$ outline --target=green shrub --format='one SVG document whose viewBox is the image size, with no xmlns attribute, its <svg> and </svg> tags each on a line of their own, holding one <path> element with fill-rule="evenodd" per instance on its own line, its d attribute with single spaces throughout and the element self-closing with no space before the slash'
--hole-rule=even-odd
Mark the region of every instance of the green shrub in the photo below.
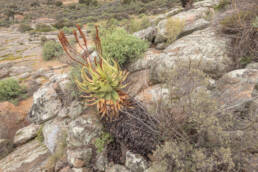
<svg viewBox="0 0 258 172">
<path fill-rule="evenodd" d="M 49 32 L 53 30 L 54 29 L 50 26 L 45 24 L 39 24 L 37 25 L 36 26 L 36 31 L 39 32 Z"/>
<path fill-rule="evenodd" d="M 79 0 L 79 3 L 88 5 L 92 5 L 96 6 L 98 4 L 97 0 Z"/>
<path fill-rule="evenodd" d="M 124 30 L 120 28 L 114 30 L 109 33 L 106 33 L 102 41 L 102 45 L 105 58 L 106 57 L 115 59 L 119 64 L 124 65 L 128 62 L 140 56 L 145 52 L 148 47 L 148 43 L 142 40 L 131 35 Z"/>
<path fill-rule="evenodd" d="M 65 19 L 59 19 L 54 25 L 53 23 L 53 27 L 57 28 L 58 29 L 62 29 L 64 27 L 70 27 L 74 26 L 74 24 L 71 20 Z"/>
<path fill-rule="evenodd" d="M 12 101 L 10 102 L 14 103 L 20 98 L 26 94 L 26 90 L 23 86 L 19 85 L 18 81 L 12 78 L 10 78 L 6 79 L 0 80 L 0 101 Z"/>
<path fill-rule="evenodd" d="M 170 43 L 173 42 L 175 39 L 176 41 L 176 39 L 182 31 L 184 27 L 184 21 L 182 21 L 182 20 L 171 17 L 171 18 L 167 20 L 166 26 L 166 30 L 169 44 Z"/>
<path fill-rule="evenodd" d="M 62 30 L 63 30 L 65 34 L 72 34 L 73 32 L 73 28 L 69 28 L 65 26 Z"/>
<path fill-rule="evenodd" d="M 55 41 L 51 40 L 49 41 L 48 41 L 44 44 L 43 49 L 43 59 L 46 60 L 50 60 L 56 57 L 58 57 L 62 55 L 63 54 L 63 50 L 60 44 Z"/>
<path fill-rule="evenodd" d="M 60 1 L 56 1 L 55 4 L 55 5 L 59 7 L 63 5 L 64 4 Z"/>
<path fill-rule="evenodd" d="M 106 145 L 113 141 L 113 139 L 109 133 L 107 133 L 103 132 L 100 137 L 95 140 L 95 147 L 97 148 L 97 152 L 100 153 L 102 152 Z"/>
<path fill-rule="evenodd" d="M 28 31 L 33 30 L 30 26 L 31 25 L 25 24 L 20 24 L 18 30 L 23 33 Z"/>
</svg>

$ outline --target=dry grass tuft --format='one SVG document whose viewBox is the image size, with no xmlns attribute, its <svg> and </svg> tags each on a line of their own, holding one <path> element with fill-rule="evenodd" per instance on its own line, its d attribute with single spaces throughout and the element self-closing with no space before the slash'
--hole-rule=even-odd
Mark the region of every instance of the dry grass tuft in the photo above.
<svg viewBox="0 0 258 172">
<path fill-rule="evenodd" d="M 185 22 L 179 19 L 171 17 L 171 18 L 167 20 L 166 26 L 166 30 L 168 38 L 168 42 L 170 43 L 174 41 L 179 36 L 183 29 L 185 24 Z"/>
</svg>

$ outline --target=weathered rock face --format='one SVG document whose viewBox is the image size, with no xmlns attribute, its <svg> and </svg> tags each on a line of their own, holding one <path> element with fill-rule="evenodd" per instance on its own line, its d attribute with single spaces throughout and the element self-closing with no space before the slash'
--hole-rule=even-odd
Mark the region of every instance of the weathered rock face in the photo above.
<svg viewBox="0 0 258 172">
<path fill-rule="evenodd" d="M 258 70 L 254 69 L 238 69 L 240 70 L 235 70 L 230 72 L 226 74 L 220 79 L 219 79 L 217 83 L 218 95 L 220 99 L 221 104 L 225 104 L 230 105 L 240 104 L 246 102 L 252 98 L 252 94 L 254 90 L 255 92 L 255 87 L 258 82 Z"/>
<path fill-rule="evenodd" d="M 60 137 L 61 137 L 62 131 L 61 127 L 61 123 L 54 121 L 50 121 L 46 123 L 45 123 L 43 127 L 42 131 L 44 138 L 44 143 L 51 153 L 54 153 L 57 145 Z"/>
<path fill-rule="evenodd" d="M 134 154 L 129 151 L 127 151 L 126 154 L 126 161 L 125 166 L 130 169 L 131 172 L 143 172 L 148 168 L 148 164 L 146 160 L 141 156 L 137 154 Z"/>
<path fill-rule="evenodd" d="M 214 77 L 218 77 L 229 70 L 232 63 L 231 59 L 227 55 L 227 44 L 229 39 L 216 36 L 216 31 L 211 28 L 207 28 L 207 29 L 195 32 L 176 41 L 164 50 L 165 54 L 160 56 L 155 59 L 155 64 L 153 64 L 151 73 L 152 73 L 151 79 L 157 82 L 161 82 L 165 80 L 169 76 L 172 69 L 175 61 L 181 59 L 179 60 L 184 60 L 188 63 L 191 61 L 198 61 L 200 64 L 200 69 Z"/>
<path fill-rule="evenodd" d="M 157 28 L 156 28 L 152 26 L 149 27 L 143 30 L 139 31 L 135 33 L 134 32 L 134 36 L 135 36 L 143 40 L 149 41 L 150 42 L 154 42 L 157 32 Z"/>
<path fill-rule="evenodd" d="M 58 112 L 61 110 L 62 106 L 62 102 L 57 93 L 53 87 L 53 85 L 46 85 L 42 87 L 33 95 L 34 101 L 31 111 L 29 114 L 29 120 L 39 124 L 53 118 L 53 117 L 57 116 Z"/>
<path fill-rule="evenodd" d="M 81 114 L 83 110 L 83 107 L 81 103 L 73 99 L 71 95 L 71 91 L 73 91 L 69 88 L 70 80 L 68 74 L 65 74 L 61 75 L 54 75 L 54 76 L 50 78 L 50 82 L 47 83 L 42 86 L 33 96 L 34 101 L 30 112 L 28 116 L 29 120 L 36 123 L 42 123 L 51 119 L 52 119 L 57 116 L 64 118 L 69 116 L 72 118 L 74 118 Z"/>
<path fill-rule="evenodd" d="M 102 130 L 102 125 L 97 117 L 97 115 L 95 111 L 91 109 L 85 112 L 85 114 L 70 122 L 69 126 L 68 139 L 68 145 L 69 147 L 73 147 L 88 146 L 88 145 L 93 143 L 93 140 L 101 134 Z"/>
<path fill-rule="evenodd" d="M 16 132 L 14 139 L 14 144 L 17 146 L 23 144 L 27 142 L 35 137 L 36 137 L 37 133 L 37 132 L 40 127 L 39 125 L 31 124 L 30 125 L 24 128 L 22 128 Z"/>
<path fill-rule="evenodd" d="M 190 34 L 195 31 L 204 29 L 208 27 L 210 22 L 204 19 L 210 13 L 210 9 L 219 4 L 221 2 L 218 0 L 213 1 L 209 0 L 205 0 L 207 1 L 203 1 L 195 3 L 193 8 L 184 12 L 182 8 L 176 8 L 164 14 L 162 14 L 156 17 L 152 20 L 153 25 L 158 22 L 157 26 L 152 26 L 146 29 L 134 33 L 134 35 L 144 40 L 146 40 L 150 42 L 155 44 L 157 49 L 164 49 L 169 45 L 168 43 L 169 37 L 168 39 L 167 28 L 167 21 L 171 18 L 179 20 L 183 23 L 184 23 L 184 27 L 180 34 L 177 38 L 180 38 L 186 35 Z"/>
<path fill-rule="evenodd" d="M 128 77 L 128 81 L 130 81 L 128 87 L 127 85 L 127 90 L 126 90 L 129 95 L 133 97 L 135 96 L 144 89 L 148 87 L 149 85 L 149 70 L 143 70 L 141 71 L 135 72 L 130 74 Z"/>
<path fill-rule="evenodd" d="M 172 18 L 182 21 L 184 24 L 184 28 L 181 34 L 184 35 L 185 35 L 194 31 L 202 29 L 208 26 L 209 22 L 201 18 L 206 16 L 209 10 L 208 8 L 200 8 L 196 9 L 192 9 L 188 11 L 182 12 L 171 17 Z M 157 33 L 155 39 L 155 43 L 158 44 L 164 42 L 166 42 L 168 39 L 168 35 L 166 30 L 167 26 L 166 28 L 167 21 L 170 19 L 165 19 L 161 21 L 160 22 L 157 26 Z"/>
<path fill-rule="evenodd" d="M 136 61 L 129 66 L 129 70 L 130 72 L 134 72 L 148 69 L 152 66 L 153 61 L 159 57 L 162 56 L 165 58 L 165 55 L 167 54 L 160 52 L 162 51 L 159 51 L 155 49 L 150 49 L 146 51 L 143 57 L 144 58 L 141 58 Z"/>
<path fill-rule="evenodd" d="M 40 144 L 38 141 L 34 140 L 18 148 L 6 157 L 4 159 L 0 160 L 0 171 L 9 172 L 36 172 L 35 168 L 36 169 L 39 168 L 49 155 L 47 148 Z"/>
</svg>

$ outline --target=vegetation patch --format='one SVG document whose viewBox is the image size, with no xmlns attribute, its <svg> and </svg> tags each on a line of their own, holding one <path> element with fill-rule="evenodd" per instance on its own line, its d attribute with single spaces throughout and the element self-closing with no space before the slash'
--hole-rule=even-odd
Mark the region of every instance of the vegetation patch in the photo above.
<svg viewBox="0 0 258 172">
<path fill-rule="evenodd" d="M 184 28 L 184 21 L 181 20 L 176 18 L 174 18 L 172 17 L 168 19 L 166 23 L 166 34 L 168 38 L 168 42 L 171 43 L 177 39 L 177 38 L 180 34 Z"/>
<path fill-rule="evenodd" d="M 146 51 L 148 47 L 148 43 L 126 32 L 124 29 L 118 28 L 105 35 L 102 40 L 103 53 L 106 59 L 107 58 L 108 58 L 116 60 L 119 64 L 123 66 L 133 60 L 134 60 L 139 57 Z"/>
<path fill-rule="evenodd" d="M 162 172 L 183 171 L 191 171 L 195 172 L 204 171 L 210 172 L 215 171 L 233 171 L 235 164 L 233 161 L 233 153 L 234 151 L 230 144 L 230 138 L 228 134 L 224 132 L 225 126 L 230 125 L 233 121 L 218 118 L 216 113 L 214 113 L 218 108 L 216 99 L 212 97 L 207 89 L 209 79 L 199 68 L 199 62 L 192 60 L 191 62 L 180 60 L 178 60 L 175 65 L 171 74 L 166 83 L 169 91 L 168 96 L 157 103 L 156 119 L 159 119 L 159 128 L 165 143 L 155 151 L 152 159 L 153 161 L 150 171 L 153 172 L 158 171 Z M 222 114 L 226 117 L 229 117 L 229 114 Z"/>
<path fill-rule="evenodd" d="M 133 33 L 144 29 L 152 25 L 151 24 L 151 23 L 149 18 L 145 16 L 143 18 L 139 19 L 132 19 L 128 21 L 129 23 L 126 27 L 129 33 Z"/>
<path fill-rule="evenodd" d="M 0 80 L 0 101 L 9 101 L 15 104 L 21 99 L 25 97 L 26 95 L 26 91 L 25 87 L 21 86 L 18 81 L 12 78 L 8 78 L 6 79 Z"/>
<path fill-rule="evenodd" d="M 49 32 L 54 30 L 51 26 L 44 24 L 38 24 L 37 26 L 36 24 L 36 29 L 34 29 L 38 32 Z"/>
<path fill-rule="evenodd" d="M 105 132 L 103 132 L 100 137 L 95 140 L 95 147 L 97 148 L 97 152 L 100 153 L 104 150 L 105 146 L 109 144 L 109 143 L 113 141 L 113 139 L 109 133 Z"/>
<path fill-rule="evenodd" d="M 221 30 L 222 33 L 231 38 L 230 47 L 228 53 L 230 57 L 232 57 L 235 65 L 234 68 L 239 68 L 243 67 L 249 63 L 253 61 L 258 61 L 258 42 L 256 41 L 258 38 L 258 31 L 255 23 L 257 19 L 258 13 L 257 8 L 258 8 L 257 4 L 252 1 L 245 1 L 241 0 L 239 1 L 235 1 L 231 9 L 230 7 L 230 12 L 220 18 Z"/>
<path fill-rule="evenodd" d="M 45 142 L 44 141 L 43 129 L 44 125 L 41 125 L 38 131 L 37 132 L 36 140 L 40 142 L 41 143 Z"/>
<path fill-rule="evenodd" d="M 57 41 L 51 40 L 46 42 L 45 41 L 43 48 L 43 59 L 47 61 L 60 56 L 63 54 L 63 50 L 59 43 L 55 42 Z"/>
</svg>

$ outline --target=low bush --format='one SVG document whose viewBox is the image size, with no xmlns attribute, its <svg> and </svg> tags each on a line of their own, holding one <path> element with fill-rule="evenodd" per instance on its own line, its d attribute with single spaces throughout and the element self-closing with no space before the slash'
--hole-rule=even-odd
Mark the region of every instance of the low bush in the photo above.
<svg viewBox="0 0 258 172">
<path fill-rule="evenodd" d="M 100 137 L 95 140 L 95 147 L 97 148 L 97 152 L 100 153 L 102 152 L 106 145 L 108 145 L 111 141 L 112 143 L 113 139 L 109 133 L 103 132 Z"/>
<path fill-rule="evenodd" d="M 106 33 L 102 40 L 102 44 L 104 56 L 108 58 L 115 59 L 119 64 L 124 65 L 132 60 L 133 60 L 140 56 L 146 51 L 148 47 L 148 43 L 127 33 L 124 29 L 118 28 L 108 33 Z"/>
<path fill-rule="evenodd" d="M 62 30 L 63 30 L 65 34 L 72 34 L 73 32 L 73 28 L 69 28 L 65 26 Z"/>
<path fill-rule="evenodd" d="M 29 24 L 20 24 L 18 30 L 23 33 L 28 31 L 33 30 L 30 26 Z"/>
<path fill-rule="evenodd" d="M 21 86 L 18 82 L 18 81 L 12 78 L 8 78 L 6 79 L 0 80 L 0 101 L 9 101 L 13 103 L 16 103 L 19 98 L 21 98 L 26 94 L 26 90 L 25 87 Z"/>
<path fill-rule="evenodd" d="M 88 5 L 92 5 L 96 6 L 98 3 L 98 1 L 96 0 L 79 0 L 79 3 Z"/>
<path fill-rule="evenodd" d="M 49 32 L 53 30 L 54 29 L 50 26 L 45 24 L 39 24 L 37 25 L 36 26 L 36 31 L 39 32 Z"/>
<path fill-rule="evenodd" d="M 150 169 L 150 172 L 160 171 L 161 172 L 186 171 L 198 172 L 201 171 L 209 172 L 218 171 L 232 171 L 236 164 L 233 161 L 233 150 L 230 144 L 230 139 L 229 134 L 223 131 L 227 130 L 225 126 L 230 126 L 233 122 L 229 120 L 223 120 L 221 116 L 220 120 L 215 112 L 218 110 L 218 104 L 215 98 L 211 96 L 207 88 L 209 84 L 209 79 L 199 68 L 199 62 L 193 60 L 189 62 L 181 60 L 178 60 L 171 72 L 171 76 L 167 78 L 166 85 L 168 89 L 168 95 L 159 102 L 157 102 L 158 106 L 156 113 L 157 119 L 159 119 L 159 124 L 162 137 L 164 140 L 164 145 L 160 146 L 154 153 L 153 158 L 153 163 Z M 228 117 L 228 114 L 222 114 Z"/>
<path fill-rule="evenodd" d="M 228 55 L 234 60 L 235 68 L 239 68 L 243 67 L 249 63 L 253 61 L 258 61 L 258 42 L 256 41 L 258 38 L 258 31 L 255 25 L 257 19 L 258 13 L 257 8 L 258 8 L 257 4 L 250 0 L 244 1 L 244 0 L 234 1 L 234 5 L 228 10 L 226 10 L 226 15 L 220 15 L 223 16 L 219 19 L 221 27 L 220 31 L 226 36 L 231 38 L 230 48 L 228 48 Z"/>
<path fill-rule="evenodd" d="M 173 42 L 178 37 L 182 31 L 184 27 L 184 21 L 182 21 L 182 20 L 171 17 L 171 18 L 167 20 L 166 26 L 166 30 L 169 44 L 170 43 Z"/>
<path fill-rule="evenodd" d="M 50 60 L 56 57 L 58 57 L 62 55 L 63 54 L 63 50 L 60 44 L 55 41 L 51 40 L 46 42 L 45 43 L 43 47 L 43 59 L 47 61 L 48 60 Z"/>
<path fill-rule="evenodd" d="M 56 0 L 55 5 L 59 7 L 63 5 L 62 1 L 57 1 Z"/>
<path fill-rule="evenodd" d="M 58 28 L 56 29 L 61 29 L 65 27 L 70 27 L 74 26 L 74 23 L 72 21 L 65 19 L 59 19 L 54 25 L 53 23 L 53 27 Z"/>
</svg>

